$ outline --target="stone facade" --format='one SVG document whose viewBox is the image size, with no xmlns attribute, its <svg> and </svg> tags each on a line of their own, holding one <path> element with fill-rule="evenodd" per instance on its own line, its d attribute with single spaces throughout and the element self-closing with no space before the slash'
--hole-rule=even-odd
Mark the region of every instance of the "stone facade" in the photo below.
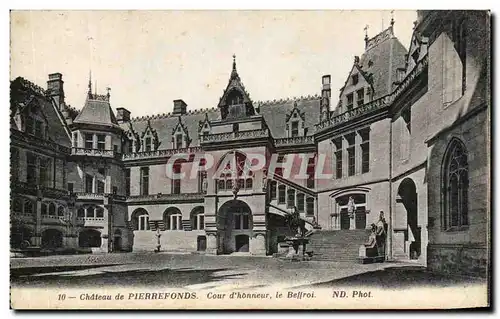
<svg viewBox="0 0 500 319">
<path fill-rule="evenodd" d="M 270 255 L 278 251 L 278 243 L 291 234 L 284 217 L 298 209 L 308 231 L 369 229 L 383 212 L 389 227 L 387 257 L 391 259 L 417 259 L 433 270 L 482 276 L 487 273 L 489 244 L 489 66 L 489 18 L 485 12 L 419 12 L 409 49 L 404 48 L 394 34 L 394 21 L 381 33 L 365 40 L 365 53 L 356 57 L 334 108 L 329 75 L 323 76 L 320 95 L 253 103 L 242 82 L 234 61 L 227 86 L 215 108 L 191 111 L 183 100 L 174 100 L 173 113 L 134 118 L 125 108 L 112 109 L 107 96 L 92 92 L 90 81 L 86 104 L 78 111 L 65 103 L 62 74 L 50 74 L 46 91 L 21 77 L 11 82 L 11 87 L 12 247 L 17 250 L 40 250 L 99 252 L 130 251 L 177 251 L 213 254 L 247 253 L 257 255 Z M 450 148 L 461 151 L 460 177 L 468 177 L 457 198 L 450 180 Z M 243 166 L 253 166 L 254 156 L 264 159 L 263 167 L 248 172 Z"/>
</svg>

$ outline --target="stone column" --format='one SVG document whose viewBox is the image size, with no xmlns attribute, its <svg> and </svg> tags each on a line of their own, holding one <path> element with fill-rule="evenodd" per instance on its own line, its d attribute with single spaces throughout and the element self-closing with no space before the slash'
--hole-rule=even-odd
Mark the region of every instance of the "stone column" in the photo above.
<svg viewBox="0 0 500 319">
<path fill-rule="evenodd" d="M 217 253 L 217 234 L 212 232 L 211 233 L 207 233 L 207 246 L 206 253 L 216 255 Z"/>
<path fill-rule="evenodd" d="M 31 239 L 31 245 L 36 246 L 41 246 L 41 229 L 42 223 L 41 206 L 43 197 L 42 195 L 42 191 L 38 189 L 37 192 L 36 204 L 35 209 L 35 231 L 34 235 Z"/>
<path fill-rule="evenodd" d="M 261 232 L 257 232 L 259 233 L 254 233 L 253 237 L 251 238 L 250 245 L 250 253 L 253 255 L 261 256 L 265 256 L 266 254 L 266 244 L 265 233 Z"/>
<path fill-rule="evenodd" d="M 406 232 L 408 227 L 407 222 L 407 212 L 405 208 L 401 197 L 397 195 L 393 217 L 393 236 L 392 240 L 393 256 L 394 258 L 405 259 L 408 257 L 408 252 L 406 248 L 405 237 Z"/>
</svg>

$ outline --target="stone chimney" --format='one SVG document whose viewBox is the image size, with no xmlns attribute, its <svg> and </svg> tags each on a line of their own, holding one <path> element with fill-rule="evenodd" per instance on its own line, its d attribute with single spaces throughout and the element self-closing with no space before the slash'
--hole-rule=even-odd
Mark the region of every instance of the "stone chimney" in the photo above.
<svg viewBox="0 0 500 319">
<path fill-rule="evenodd" d="M 119 124 L 129 122 L 130 120 L 130 116 L 131 112 L 126 109 L 121 107 L 119 108 L 117 108 L 117 113 L 116 117 L 117 121 Z"/>
<path fill-rule="evenodd" d="M 51 73 L 53 74 L 49 74 L 49 78 L 47 82 L 47 90 L 48 96 L 52 97 L 55 101 L 58 108 L 62 111 L 62 108 L 64 104 L 64 90 L 63 85 L 64 83 L 62 79 L 62 74 L 60 73 Z"/>
<path fill-rule="evenodd" d="M 174 102 L 173 115 L 182 115 L 186 114 L 187 110 L 187 105 L 182 99 L 178 99 L 173 101 Z"/>
<path fill-rule="evenodd" d="M 324 75 L 322 78 L 322 97 L 327 97 L 329 100 L 331 96 L 331 75 Z"/>
</svg>

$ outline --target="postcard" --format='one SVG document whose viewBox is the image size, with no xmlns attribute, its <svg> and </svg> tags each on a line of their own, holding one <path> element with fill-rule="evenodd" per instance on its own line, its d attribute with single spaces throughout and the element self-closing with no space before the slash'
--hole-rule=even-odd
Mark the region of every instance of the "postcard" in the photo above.
<svg viewBox="0 0 500 319">
<path fill-rule="evenodd" d="M 329 309 L 334 310 L 486 308 L 490 306 L 491 252 L 490 172 L 491 168 L 491 31 L 489 11 L 428 10 L 346 11 L 44 11 L 12 10 L 11 14 L 10 125 L 10 263 L 11 305 L 12 309 Z"/>
</svg>

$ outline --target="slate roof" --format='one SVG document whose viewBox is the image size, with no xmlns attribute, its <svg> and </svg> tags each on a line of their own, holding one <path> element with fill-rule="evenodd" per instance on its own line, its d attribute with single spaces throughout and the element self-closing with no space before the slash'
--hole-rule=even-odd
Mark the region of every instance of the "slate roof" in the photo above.
<svg viewBox="0 0 500 319">
<path fill-rule="evenodd" d="M 97 124 L 107 126 L 116 126 L 118 125 L 117 121 L 110 104 L 109 99 L 106 95 L 88 94 L 86 101 L 84 106 L 80 112 L 74 120 L 74 123 L 86 123 Z"/>
<path fill-rule="evenodd" d="M 405 67 L 407 50 L 401 43 L 398 38 L 394 36 L 392 26 L 368 40 L 368 47 L 362 55 L 359 60 L 358 66 L 360 70 L 365 78 L 370 78 L 374 91 L 373 99 L 377 99 L 391 93 L 394 88 L 393 82 L 397 79 L 397 69 Z M 348 82 L 349 77 L 347 77 L 344 87 L 340 88 L 340 95 L 343 89 Z"/>
<path fill-rule="evenodd" d="M 404 67 L 406 62 L 405 55 L 407 51 L 397 37 L 393 36 L 385 40 L 370 48 L 361 56 L 359 64 L 363 72 L 367 73 L 371 73 L 373 77 L 374 99 L 376 99 L 388 94 L 394 89 L 391 83 L 397 79 L 397 68 Z M 382 33 L 371 39 L 373 39 L 384 33 Z"/>
<path fill-rule="evenodd" d="M 29 81 L 23 78 L 19 77 L 11 82 L 11 97 L 10 101 L 11 127 L 16 128 L 12 120 L 12 116 L 18 111 L 22 111 L 26 108 L 35 106 L 40 108 L 40 110 L 47 121 L 48 129 L 48 139 L 64 146 L 70 147 L 71 143 L 70 139 L 65 129 L 65 124 L 61 120 L 62 116 L 51 99 L 45 96 L 45 90 Z"/>
<path fill-rule="evenodd" d="M 294 108 L 294 101 L 297 101 L 297 107 L 300 111 L 305 113 L 305 127 L 309 127 L 308 135 L 312 135 L 313 132 L 312 127 L 319 122 L 320 108 L 320 96 L 317 95 L 295 99 L 287 99 L 259 102 L 254 103 L 259 109 L 260 113 L 264 118 L 274 138 L 282 138 L 286 137 L 286 116 Z M 156 130 L 160 144 L 158 149 L 167 149 L 171 148 L 172 131 L 179 124 L 179 115 L 167 114 L 162 114 L 132 118 L 130 124 L 135 132 L 140 136 L 145 130 L 149 121 L 152 129 Z M 204 121 L 207 116 L 209 121 L 220 120 L 221 118 L 219 109 L 213 108 L 209 109 L 194 110 L 180 116 L 182 124 L 186 127 L 191 141 L 190 146 L 199 146 L 200 144 L 198 132 L 200 128 L 199 124 Z M 125 132 L 129 131 L 129 123 L 119 124 Z"/>
</svg>

